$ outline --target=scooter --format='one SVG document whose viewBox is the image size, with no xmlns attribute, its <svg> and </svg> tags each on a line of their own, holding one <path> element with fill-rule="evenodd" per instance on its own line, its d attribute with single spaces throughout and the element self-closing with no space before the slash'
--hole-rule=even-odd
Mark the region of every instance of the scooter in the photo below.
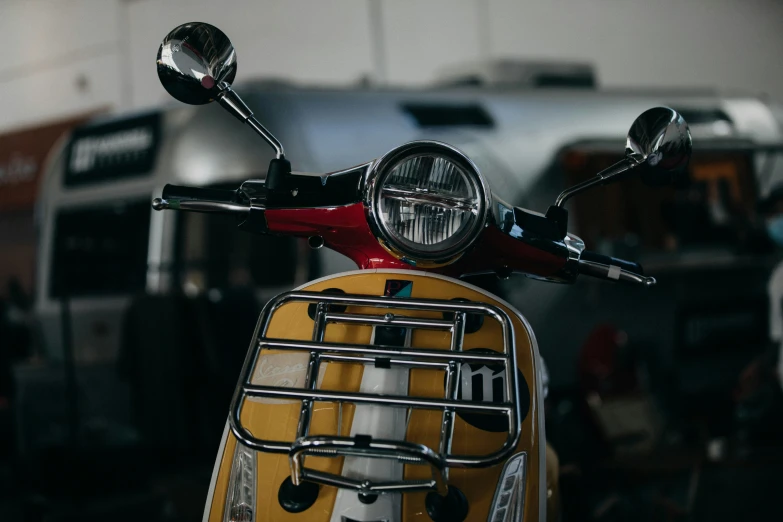
<svg viewBox="0 0 783 522">
<path fill-rule="evenodd" d="M 203 521 L 413 522 L 517 521 L 547 520 L 547 502 L 558 495 L 547 482 L 541 361 L 532 327 L 509 303 L 459 279 L 465 275 L 493 273 L 505 278 L 515 272 L 546 281 L 571 283 L 581 274 L 645 287 L 655 284 L 639 264 L 590 252 L 579 238 L 567 232 L 566 200 L 585 190 L 639 175 L 649 185 L 669 185 L 685 173 L 692 146 L 687 122 L 672 108 L 654 108 L 643 113 L 629 129 L 625 158 L 592 178 L 564 191 L 544 215 L 512 206 L 493 193 L 472 160 L 454 147 L 435 141 L 416 141 L 397 147 L 380 158 L 342 171 L 320 174 L 293 173 L 282 145 L 255 117 L 231 87 L 237 67 L 235 50 L 224 33 L 207 23 L 187 23 L 168 33 L 157 54 L 157 71 L 165 90 L 182 102 L 198 105 L 216 101 L 257 133 L 276 151 L 264 180 L 247 180 L 235 191 L 167 185 L 152 208 L 236 215 L 239 228 L 254 233 L 305 237 L 313 248 L 329 247 L 353 260 L 361 270 L 325 277 L 273 298 L 262 311 L 232 400 L 205 507 Z"/>
</svg>

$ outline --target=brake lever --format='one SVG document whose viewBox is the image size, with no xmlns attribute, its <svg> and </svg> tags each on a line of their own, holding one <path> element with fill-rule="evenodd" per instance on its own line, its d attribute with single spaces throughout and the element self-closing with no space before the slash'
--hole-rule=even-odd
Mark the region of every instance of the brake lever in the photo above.
<svg viewBox="0 0 783 522">
<path fill-rule="evenodd" d="M 250 206 L 243 204 L 219 201 L 201 200 L 179 199 L 170 199 L 154 198 L 152 202 L 152 208 L 157 211 L 164 210 L 179 210 L 199 212 L 212 212 L 228 214 L 237 214 L 244 215 L 250 212 Z"/>
<path fill-rule="evenodd" d="M 654 286 L 657 282 L 655 278 L 637 274 L 621 268 L 615 265 L 609 265 L 602 263 L 580 259 L 579 262 L 579 272 L 586 275 L 599 278 L 643 285 L 649 287 Z"/>
</svg>

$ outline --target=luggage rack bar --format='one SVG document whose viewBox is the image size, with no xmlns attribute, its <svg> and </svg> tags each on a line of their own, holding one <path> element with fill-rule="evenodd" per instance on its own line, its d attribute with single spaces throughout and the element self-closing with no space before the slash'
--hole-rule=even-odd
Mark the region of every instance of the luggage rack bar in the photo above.
<svg viewBox="0 0 783 522">
<path fill-rule="evenodd" d="M 256 331 L 256 339 L 249 350 L 231 405 L 229 424 L 239 442 L 257 451 L 288 454 L 292 481 L 296 486 L 305 480 L 368 493 L 433 490 L 446 494 L 449 467 L 475 468 L 491 466 L 502 461 L 514 452 L 520 436 L 521 418 L 514 334 L 509 316 L 500 307 L 478 302 L 433 300 L 306 292 L 290 292 L 281 294 L 269 302 L 262 312 Z M 382 440 L 363 435 L 352 436 L 309 436 L 309 427 L 315 401 L 339 403 L 370 404 L 387 407 L 424 409 L 442 411 L 443 421 L 437 449 L 403 440 Z M 324 390 L 317 389 L 317 377 L 321 363 L 369 364 L 384 368 L 396 366 L 445 370 L 445 388 L 443 397 L 418 397 Z M 328 343 L 323 341 L 327 324 L 344 324 L 442 330 L 451 332 L 450 349 L 404 348 L 362 344 Z M 332 457 L 345 456 L 392 459 L 411 464 L 429 465 L 433 480 L 407 480 L 383 482 L 352 478 L 304 468 L 305 455 Z M 247 397 L 282 399 L 302 401 L 296 438 L 292 441 L 263 440 L 253 436 L 241 421 L 241 411 Z M 454 415 L 458 411 L 506 415 L 509 427 L 506 440 L 501 448 L 485 455 L 451 455 Z M 255 385 L 251 383 L 253 371 L 264 349 L 310 353 L 303 388 Z M 501 365 L 505 374 L 506 402 L 496 403 L 459 400 L 460 367 L 463 363 Z M 316 303 L 312 341 L 305 341 L 266 338 L 271 318 L 281 306 L 296 302 Z M 503 352 L 483 353 L 462 351 L 467 314 L 479 314 L 500 322 L 503 342 Z M 453 314 L 453 320 L 406 316 L 404 311 L 427 311 Z M 381 315 L 347 313 L 348 306 L 394 310 Z M 346 312 L 337 313 L 329 309 L 334 305 L 346 308 Z"/>
</svg>

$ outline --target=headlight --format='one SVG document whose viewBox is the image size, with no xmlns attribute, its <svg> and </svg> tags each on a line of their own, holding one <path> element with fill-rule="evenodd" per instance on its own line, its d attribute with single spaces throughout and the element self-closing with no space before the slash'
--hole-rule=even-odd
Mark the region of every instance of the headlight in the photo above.
<svg viewBox="0 0 783 522">
<path fill-rule="evenodd" d="M 392 151 L 377 161 L 369 173 L 366 188 L 366 200 L 374 230 L 385 246 L 395 254 L 412 263 L 446 264 L 453 261 L 475 241 L 485 223 L 488 207 L 489 190 L 475 165 L 463 154 L 451 146 L 437 142 L 421 141 L 407 144 Z"/>
</svg>

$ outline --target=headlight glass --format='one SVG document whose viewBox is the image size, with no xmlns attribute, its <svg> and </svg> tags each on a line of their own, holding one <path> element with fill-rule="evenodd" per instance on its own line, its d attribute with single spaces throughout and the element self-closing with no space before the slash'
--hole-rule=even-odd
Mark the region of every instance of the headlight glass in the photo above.
<svg viewBox="0 0 783 522">
<path fill-rule="evenodd" d="M 434 259 L 442 258 L 461 252 L 476 236 L 484 217 L 484 191 L 481 178 L 476 169 L 465 159 L 452 153 L 453 149 L 444 149 L 442 153 L 436 149 L 431 151 L 403 155 L 385 168 L 378 181 L 376 211 L 385 236 L 397 249 L 413 258 Z"/>
</svg>

